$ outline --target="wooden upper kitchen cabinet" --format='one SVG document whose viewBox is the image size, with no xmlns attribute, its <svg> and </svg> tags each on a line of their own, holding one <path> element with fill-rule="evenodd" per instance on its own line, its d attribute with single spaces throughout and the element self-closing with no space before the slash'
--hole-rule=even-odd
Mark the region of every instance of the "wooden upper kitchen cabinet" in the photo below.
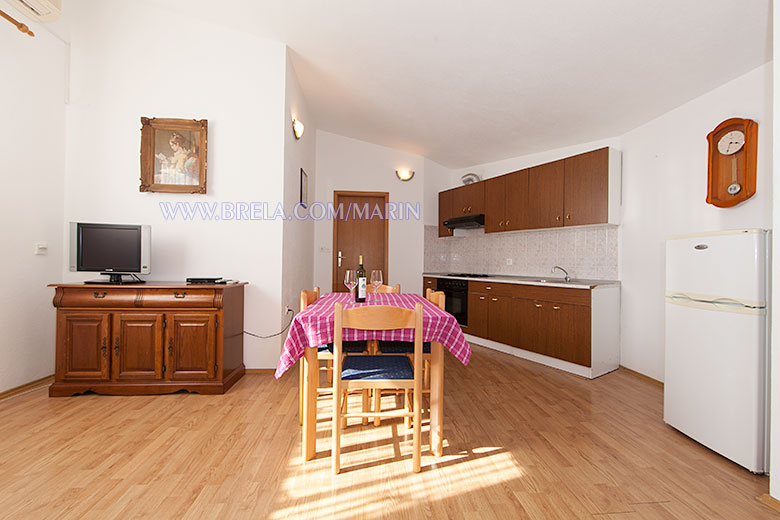
<svg viewBox="0 0 780 520">
<path fill-rule="evenodd" d="M 528 228 L 550 228 L 563 226 L 564 206 L 564 159 L 530 168 L 529 175 L 528 206 Z"/>
<path fill-rule="evenodd" d="M 485 233 L 524 229 L 528 228 L 528 170 L 526 169 L 492 178 L 485 181 Z"/>
<path fill-rule="evenodd" d="M 611 223 L 618 224 L 620 199 L 620 152 L 607 147 L 567 158 L 564 161 L 564 226 Z"/>
<path fill-rule="evenodd" d="M 459 187 L 453 190 L 453 209 L 451 217 L 458 217 L 470 215 L 476 215 L 485 213 L 485 182 L 478 182 Z"/>
<path fill-rule="evenodd" d="M 439 213 L 438 236 L 441 237 L 453 236 L 453 230 L 444 226 L 444 221 L 453 217 L 453 200 L 454 190 L 448 190 L 439 192 L 438 209 Z"/>
</svg>

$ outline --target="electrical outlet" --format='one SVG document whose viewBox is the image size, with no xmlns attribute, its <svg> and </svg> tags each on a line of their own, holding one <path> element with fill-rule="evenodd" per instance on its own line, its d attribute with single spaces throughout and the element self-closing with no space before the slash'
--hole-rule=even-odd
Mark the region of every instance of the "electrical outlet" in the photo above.
<svg viewBox="0 0 780 520">
<path fill-rule="evenodd" d="M 287 306 L 285 309 L 287 314 L 288 313 L 294 312 L 294 311 L 291 307 Z"/>
<path fill-rule="evenodd" d="M 509 266 L 513 265 L 513 259 L 511 258 L 507 258 L 506 261 L 506 265 Z"/>
</svg>

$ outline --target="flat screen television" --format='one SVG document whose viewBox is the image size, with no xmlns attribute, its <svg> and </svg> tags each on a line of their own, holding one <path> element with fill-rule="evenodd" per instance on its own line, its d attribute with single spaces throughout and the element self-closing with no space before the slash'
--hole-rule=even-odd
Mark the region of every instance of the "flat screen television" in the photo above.
<svg viewBox="0 0 780 520">
<path fill-rule="evenodd" d="M 108 279 L 89 280 L 84 283 L 102 284 L 104 283 L 115 284 L 144 283 L 136 274 L 150 274 L 151 226 L 144 225 L 92 223 L 70 222 L 70 271 L 90 271 L 108 275 Z M 132 277 L 123 279 L 123 275 L 129 275 Z"/>
</svg>

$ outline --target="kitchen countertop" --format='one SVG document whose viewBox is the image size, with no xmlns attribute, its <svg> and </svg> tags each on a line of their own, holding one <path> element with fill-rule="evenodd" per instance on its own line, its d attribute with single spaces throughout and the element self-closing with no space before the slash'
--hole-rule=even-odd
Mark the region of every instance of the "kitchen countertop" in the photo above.
<svg viewBox="0 0 780 520">
<path fill-rule="evenodd" d="M 619 286 L 621 281 L 611 280 L 573 279 L 567 283 L 563 278 L 556 276 L 547 277 L 537 276 L 490 275 L 486 277 L 471 277 L 453 276 L 443 273 L 424 272 L 422 276 L 426 277 L 456 279 L 484 282 L 503 283 L 509 283 L 540 286 L 572 288 L 579 289 L 591 289 L 596 287 Z"/>
</svg>

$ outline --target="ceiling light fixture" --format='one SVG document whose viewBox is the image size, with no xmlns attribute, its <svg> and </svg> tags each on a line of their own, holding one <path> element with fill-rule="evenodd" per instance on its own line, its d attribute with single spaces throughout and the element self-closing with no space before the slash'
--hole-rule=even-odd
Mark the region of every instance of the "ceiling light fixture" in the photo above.
<svg viewBox="0 0 780 520">
<path fill-rule="evenodd" d="M 301 121 L 296 119 L 297 118 L 293 118 L 292 121 L 292 128 L 296 139 L 300 139 L 302 136 L 304 132 L 304 125 Z"/>
<path fill-rule="evenodd" d="M 396 170 L 395 172 L 398 178 L 402 181 L 408 181 L 412 179 L 415 173 L 415 172 L 411 170 L 407 170 L 401 169 L 403 170 Z"/>
</svg>

